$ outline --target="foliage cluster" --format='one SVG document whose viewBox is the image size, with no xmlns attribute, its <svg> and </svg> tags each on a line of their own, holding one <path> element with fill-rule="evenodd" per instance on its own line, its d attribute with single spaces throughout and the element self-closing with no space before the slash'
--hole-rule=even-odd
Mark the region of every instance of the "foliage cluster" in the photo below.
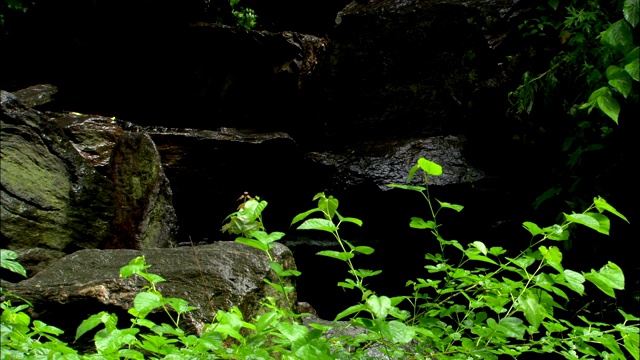
<svg viewBox="0 0 640 360">
<path fill-rule="evenodd" d="M 120 271 L 122 277 L 140 276 L 150 283 L 134 300 L 129 328 L 119 328 L 116 314 L 101 312 L 86 319 L 77 329 L 75 340 L 94 331 L 95 354 L 81 354 L 58 339 L 62 330 L 37 320 L 32 321 L 25 311 L 28 305 L 14 305 L 8 300 L 2 303 L 2 359 L 145 359 L 370 359 L 372 348 L 393 359 L 497 359 L 502 355 L 516 357 L 524 353 L 556 353 L 567 359 L 596 358 L 639 360 L 639 318 L 619 309 L 620 320 L 612 323 L 591 321 L 582 313 L 573 314 L 580 321 L 564 318 L 561 313 L 573 294 L 583 296 L 588 285 L 615 299 L 616 290 L 624 289 L 625 277 L 620 267 L 611 262 L 588 272 L 573 271 L 562 266 L 563 254 L 553 243 L 565 241 L 573 226 L 581 225 L 608 236 L 610 225 L 607 213 L 628 220 L 601 197 L 594 198 L 592 205 L 580 213 L 565 214 L 561 223 L 546 227 L 529 222 L 522 224 L 531 238 L 530 247 L 516 255 L 500 247 L 488 247 L 480 241 L 465 244 L 442 238 L 438 216 L 441 211 L 463 211 L 463 206 L 433 199 L 429 192 L 429 178 L 443 174 L 440 165 L 421 158 L 409 173 L 408 184 L 418 172 L 424 175 L 424 186 L 389 184 L 393 188 L 417 192 L 425 200 L 428 218 L 412 217 L 409 224 L 411 228 L 428 231 L 439 245 L 441 252 L 425 254 L 427 277 L 406 282 L 410 295 L 391 297 L 379 294 L 367 286 L 367 279 L 382 271 L 357 268 L 356 257 L 372 254 L 375 250 L 368 246 L 355 246 L 339 234 L 342 225 L 363 226 L 361 220 L 338 213 L 339 199 L 320 193 L 314 197 L 317 206 L 296 216 L 292 222 L 298 229 L 328 232 L 336 239 L 338 251 L 326 250 L 317 254 L 345 263 L 349 277 L 337 284 L 346 290 L 360 292 L 361 300 L 338 314 L 332 326 L 317 324 L 303 325 L 291 304 L 286 308 L 279 308 L 274 298 L 267 298 L 264 304 L 266 311 L 253 319 L 245 319 L 239 309 L 217 310 L 214 321 L 205 328 L 200 336 L 186 333 L 180 326 L 180 317 L 195 308 L 182 299 L 164 297 L 155 286 L 164 278 L 150 272 L 144 257 L 135 258 Z M 282 282 L 285 277 L 301 275 L 298 271 L 284 268 L 274 260 L 269 250 L 285 235 L 280 232 L 266 232 L 261 216 L 268 202 L 244 194 L 242 206 L 231 215 L 222 230 L 239 235 L 236 241 L 264 251 L 270 259 L 270 266 L 281 281 L 277 283 L 266 281 L 285 296 L 293 290 Z M 329 335 L 328 329 L 354 327 L 365 330 L 355 336 Z M 2 266 L 20 271 L 14 254 L 3 249 Z M 151 312 L 165 312 L 170 323 L 157 324 L 147 317 Z"/>
<path fill-rule="evenodd" d="M 640 52 L 637 41 L 637 26 L 640 20 L 639 0 L 598 1 L 594 0 L 549 0 L 547 4 L 539 6 L 535 16 L 524 21 L 520 26 L 524 38 L 536 43 L 542 41 L 548 51 L 542 51 L 550 58 L 548 68 L 539 71 L 525 71 L 522 83 L 508 95 L 511 105 L 510 113 L 531 118 L 534 123 L 541 122 L 536 120 L 546 118 L 548 111 L 557 114 L 564 112 L 567 116 L 561 117 L 554 116 L 558 123 L 550 125 L 565 135 L 560 149 L 566 154 L 566 163 L 561 165 L 563 170 L 557 185 L 549 189 L 534 202 L 535 208 L 546 200 L 564 191 L 572 196 L 570 201 L 578 207 L 588 205 L 577 195 L 582 179 L 594 177 L 592 166 L 585 161 L 585 155 L 603 151 L 612 146 L 611 135 L 621 116 L 634 116 L 639 100 L 638 83 L 640 79 Z M 592 109 L 600 109 L 598 113 L 592 113 Z"/>
</svg>

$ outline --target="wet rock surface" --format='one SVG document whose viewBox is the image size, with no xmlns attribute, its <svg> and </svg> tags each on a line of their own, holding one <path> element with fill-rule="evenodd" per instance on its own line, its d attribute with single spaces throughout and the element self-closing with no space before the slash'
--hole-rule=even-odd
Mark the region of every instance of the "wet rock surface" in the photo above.
<svg viewBox="0 0 640 360">
<path fill-rule="evenodd" d="M 295 291 L 288 300 L 262 280 L 266 278 L 277 283 L 277 278 L 270 268 L 268 256 L 263 252 L 235 242 L 221 242 L 196 248 L 184 247 L 167 249 L 125 250 L 82 250 L 61 259 L 33 277 L 15 284 L 3 282 L 3 286 L 9 291 L 23 297 L 32 303 L 31 314 L 34 318 L 53 324 L 63 324 L 67 334 L 75 334 L 75 330 L 82 320 L 104 309 L 114 312 L 120 317 L 127 318 L 126 311 L 133 307 L 134 297 L 149 283 L 137 276 L 127 279 L 119 278 L 119 269 L 138 256 L 145 256 L 147 264 L 153 265 L 147 272 L 162 276 L 167 281 L 158 284 L 157 288 L 166 297 L 181 297 L 198 309 L 183 315 L 183 328 L 194 333 L 200 332 L 204 324 L 211 321 L 213 311 L 238 306 L 243 312 L 245 319 L 251 319 L 261 311 L 261 303 L 267 295 L 275 297 L 280 305 L 297 304 Z M 292 253 L 283 245 L 277 243 L 272 252 L 275 260 L 282 264 L 285 270 L 296 268 Z M 168 322 L 161 313 L 157 313 L 150 318 Z M 285 278 L 285 286 L 290 286 L 290 278 Z"/>
<path fill-rule="evenodd" d="M 80 156 L 61 129 L 48 121 L 48 117 L 42 113 L 23 106 L 12 93 L 1 91 L 1 152 L 2 190 L 1 217 L 2 247 L 10 249 L 40 247 L 67 252 L 82 248 L 95 248 L 108 237 L 110 229 L 109 223 L 113 217 L 112 182 L 100 174 Z"/>
</svg>

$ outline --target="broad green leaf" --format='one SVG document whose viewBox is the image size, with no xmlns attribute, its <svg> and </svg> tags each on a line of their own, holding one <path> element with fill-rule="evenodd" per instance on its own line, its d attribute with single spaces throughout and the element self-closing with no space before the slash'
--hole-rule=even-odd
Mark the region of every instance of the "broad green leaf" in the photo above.
<svg viewBox="0 0 640 360">
<path fill-rule="evenodd" d="M 341 312 L 335 317 L 334 321 L 337 321 L 349 315 L 363 311 L 367 311 L 367 307 L 363 304 L 358 304 L 350 307 L 346 309 Z"/>
<path fill-rule="evenodd" d="M 548 316 L 547 312 L 543 306 L 539 302 L 537 298 L 533 294 L 529 294 L 529 296 L 524 297 L 519 300 L 517 304 L 517 309 L 523 312 L 527 320 L 532 327 L 535 333 L 539 327 L 543 319 Z"/>
<path fill-rule="evenodd" d="M 411 182 L 412 179 L 415 174 L 420 167 L 416 164 L 409 170 L 408 175 L 407 182 Z"/>
<path fill-rule="evenodd" d="M 102 323 L 103 316 L 108 313 L 104 312 L 104 311 L 93 315 L 83 321 L 78 327 L 76 331 L 76 335 L 74 341 L 76 341 L 83 335 L 94 328 L 98 325 Z"/>
<path fill-rule="evenodd" d="M 609 28 L 601 34 L 602 43 L 603 42 L 613 47 L 626 54 L 630 49 L 633 45 L 633 36 L 630 28 L 627 22 L 621 19 L 609 26 Z"/>
<path fill-rule="evenodd" d="M 625 216 L 620 213 L 614 208 L 609 204 L 606 201 L 606 200 L 600 197 L 596 197 L 598 198 L 594 198 L 594 206 L 595 204 L 597 210 L 602 213 L 602 212 L 607 211 L 615 215 L 629 223 L 629 222 Z"/>
<path fill-rule="evenodd" d="M 564 213 L 566 220 L 580 224 L 588 227 L 606 235 L 610 234 L 609 233 L 610 223 L 607 217 L 599 213 L 572 214 L 568 214 Z"/>
<path fill-rule="evenodd" d="M 265 208 L 269 204 L 265 201 L 258 201 L 255 199 L 251 199 L 246 202 L 241 210 L 241 212 L 245 214 L 248 218 L 248 222 L 252 222 L 259 218 Z"/>
<path fill-rule="evenodd" d="M 18 254 L 13 251 L 5 249 L 0 249 L 0 267 L 5 268 L 11 271 L 27 277 L 26 271 L 22 265 L 18 262 L 13 260 L 18 259 Z"/>
<path fill-rule="evenodd" d="M 337 199 L 332 196 L 327 197 L 323 196 L 318 201 L 318 208 L 322 210 L 325 214 L 327 214 L 329 219 L 333 219 L 337 210 L 339 203 L 338 199 Z"/>
<path fill-rule="evenodd" d="M 542 233 L 543 232 L 541 228 L 537 227 L 539 226 L 532 222 L 524 222 L 523 225 L 524 228 L 532 234 L 532 236 L 535 236 Z"/>
<path fill-rule="evenodd" d="M 375 270 L 361 269 L 356 269 L 355 271 L 349 270 L 349 273 L 356 275 L 362 278 L 374 276 L 379 274 L 383 271 L 381 270 Z"/>
<path fill-rule="evenodd" d="M 563 227 L 557 224 L 547 227 L 543 228 L 542 230 L 548 239 L 552 240 L 563 241 L 568 239 L 569 235 L 569 231 L 564 229 Z"/>
<path fill-rule="evenodd" d="M 581 274 L 572 270 L 565 269 L 563 273 L 564 275 L 564 279 L 566 282 L 566 286 L 574 291 L 580 295 L 584 295 L 584 287 L 583 283 L 585 282 L 585 277 Z"/>
<path fill-rule="evenodd" d="M 407 190 L 411 190 L 421 192 L 426 190 L 426 188 L 421 186 L 406 185 L 400 184 L 387 184 L 387 186 L 393 188 L 397 188 Z"/>
<path fill-rule="evenodd" d="M 121 267 L 120 270 L 121 277 L 126 279 L 130 277 L 134 274 L 138 274 L 142 273 L 146 269 L 152 266 L 146 264 L 146 260 L 144 256 L 140 256 L 131 260 L 128 265 Z"/>
<path fill-rule="evenodd" d="M 427 160 L 423 158 L 420 158 L 417 163 L 423 171 L 429 175 L 434 176 L 439 176 L 443 174 L 442 168 L 440 165 L 434 162 Z"/>
<path fill-rule="evenodd" d="M 489 249 L 489 253 L 495 256 L 498 256 L 503 254 L 506 253 L 506 249 L 505 251 L 502 247 L 492 247 Z"/>
<path fill-rule="evenodd" d="M 440 205 L 441 208 L 449 208 L 459 212 L 462 210 L 463 210 L 464 206 L 455 204 L 453 204 L 446 202 L 442 202 L 436 199 Z"/>
<path fill-rule="evenodd" d="M 333 232 L 339 229 L 332 221 L 325 219 L 314 218 L 312 219 L 308 219 L 303 222 L 297 229 L 302 230 L 321 230 L 329 232 Z"/>
<path fill-rule="evenodd" d="M 620 290 L 624 289 L 624 276 L 622 270 L 615 264 L 611 262 L 604 266 L 597 272 L 592 269 L 590 273 L 584 274 L 584 277 L 595 285 L 606 294 L 614 298 L 615 298 L 615 294 L 614 289 Z"/>
<path fill-rule="evenodd" d="M 281 239 L 285 234 L 281 232 L 277 232 L 267 233 L 263 231 L 255 230 L 251 231 L 251 235 L 261 242 L 265 244 L 267 244 Z"/>
<path fill-rule="evenodd" d="M 465 253 L 469 259 L 470 260 L 481 261 L 490 263 L 496 265 L 498 265 L 495 261 L 485 256 L 480 255 L 476 254 L 471 254 L 465 251 Z"/>
<path fill-rule="evenodd" d="M 353 251 L 368 255 L 372 254 L 374 251 L 375 250 L 371 247 L 367 246 L 356 246 L 354 249 L 353 247 Z"/>
<path fill-rule="evenodd" d="M 246 245 L 266 252 L 269 248 L 267 244 L 264 243 L 254 239 L 245 238 L 241 237 L 239 237 L 235 239 L 235 241 Z"/>
<path fill-rule="evenodd" d="M 626 321 L 639 321 L 640 319 L 640 318 L 637 317 L 626 313 L 620 309 L 617 309 L 623 316 Z"/>
<path fill-rule="evenodd" d="M 603 345 L 608 349 L 620 359 L 624 359 L 625 357 L 624 353 L 623 352 L 620 348 L 618 343 L 615 338 L 612 334 L 605 334 L 603 335 L 597 339 L 597 342 L 601 343 Z"/>
<path fill-rule="evenodd" d="M 568 329 L 568 328 L 564 326 L 557 322 L 543 322 L 542 324 L 550 333 L 557 332 L 563 332 Z"/>
<path fill-rule="evenodd" d="M 388 321 L 389 338 L 393 343 L 400 344 L 405 344 L 411 341 L 415 336 L 415 330 L 411 327 L 406 325 L 402 322 L 396 320 Z"/>
<path fill-rule="evenodd" d="M 597 107 L 601 110 L 615 122 L 618 123 L 618 118 L 620 111 L 620 106 L 617 100 L 610 95 L 605 95 L 607 96 L 602 96 L 598 97 L 596 101 Z"/>
<path fill-rule="evenodd" d="M 623 12 L 625 20 L 629 22 L 631 26 L 635 28 L 640 20 L 640 8 L 638 0 L 625 0 L 623 8 Z"/>
<path fill-rule="evenodd" d="M 290 225 L 290 226 L 300 221 L 305 219 L 311 214 L 317 212 L 321 212 L 322 210 L 315 208 L 299 214 L 295 216 Z"/>
<path fill-rule="evenodd" d="M 521 255 L 523 256 L 513 259 L 514 258 L 509 258 L 507 257 L 506 259 L 523 269 L 525 269 L 535 262 L 535 260 L 533 257 L 526 255 Z"/>
<path fill-rule="evenodd" d="M 487 249 L 484 243 L 483 243 L 479 241 L 475 241 L 469 245 L 476 247 L 482 254 L 487 255 Z"/>
<path fill-rule="evenodd" d="M 553 197 L 558 195 L 562 190 L 562 188 L 557 187 L 553 187 L 549 189 L 548 189 L 542 194 L 537 197 L 532 205 L 533 205 L 534 209 L 538 209 L 539 206 L 545 201 Z"/>
<path fill-rule="evenodd" d="M 279 322 L 276 327 L 280 333 L 284 335 L 291 343 L 295 342 L 304 339 L 304 338 L 308 331 L 307 327 L 298 323 Z"/>
<path fill-rule="evenodd" d="M 321 251 L 315 254 L 325 256 L 345 261 L 354 257 L 354 254 L 349 252 L 339 252 L 331 250 L 324 250 L 326 251 Z"/>
<path fill-rule="evenodd" d="M 631 78 L 636 81 L 640 81 L 640 61 L 639 57 L 640 53 L 639 47 L 635 47 L 627 56 L 632 55 L 631 60 L 624 66 L 624 70 L 628 73 Z"/>
<path fill-rule="evenodd" d="M 162 276 L 156 274 L 148 273 L 141 272 L 141 273 L 137 274 L 147 280 L 150 283 L 155 284 L 166 281 Z"/>
<path fill-rule="evenodd" d="M 632 79 L 629 73 L 623 69 L 617 66 L 611 65 L 606 69 L 606 75 L 608 79 L 608 83 L 619 92 L 620 92 L 626 99 L 631 92 L 632 88 Z"/>
<path fill-rule="evenodd" d="M 366 304 L 367 309 L 373 314 L 375 318 L 380 319 L 384 319 L 386 318 L 391 307 L 391 303 L 390 298 L 384 296 L 380 296 L 372 295 L 367 299 Z"/>
<path fill-rule="evenodd" d="M 169 297 L 171 298 L 165 298 L 165 303 L 169 305 L 179 314 L 194 310 L 197 310 L 198 308 L 194 306 L 190 306 L 188 301 L 180 298 L 175 298 Z"/>
<path fill-rule="evenodd" d="M 487 325 L 492 329 L 498 332 L 503 334 L 507 337 L 510 337 L 518 339 L 523 339 L 526 327 L 521 319 L 513 317 L 507 317 L 503 319 L 498 323 L 492 318 L 487 318 Z"/>
<path fill-rule="evenodd" d="M 420 229 L 434 229 L 436 228 L 436 224 L 435 222 L 430 220 L 425 222 L 422 218 L 416 217 L 412 217 L 409 225 L 411 228 Z"/>
<path fill-rule="evenodd" d="M 640 352 L 639 348 L 640 337 L 638 333 L 627 333 L 624 337 L 624 346 L 632 357 L 636 360 L 640 359 Z"/>
<path fill-rule="evenodd" d="M 155 309 L 163 305 L 161 298 L 157 295 L 153 293 L 147 292 L 143 292 L 137 294 L 134 300 L 134 307 L 141 315 L 140 317 L 145 318 L 146 314 Z"/>
<path fill-rule="evenodd" d="M 549 247 L 548 249 L 544 246 L 539 246 L 539 250 L 548 264 L 558 271 L 558 272 L 563 273 L 564 270 L 561 264 L 562 260 L 562 254 L 557 247 L 553 246 Z"/>
<path fill-rule="evenodd" d="M 361 220 L 357 218 L 347 217 L 342 217 L 337 211 L 336 213 L 339 218 L 340 222 L 346 222 L 353 223 L 359 226 L 362 226 L 363 223 L 362 220 Z"/>
</svg>

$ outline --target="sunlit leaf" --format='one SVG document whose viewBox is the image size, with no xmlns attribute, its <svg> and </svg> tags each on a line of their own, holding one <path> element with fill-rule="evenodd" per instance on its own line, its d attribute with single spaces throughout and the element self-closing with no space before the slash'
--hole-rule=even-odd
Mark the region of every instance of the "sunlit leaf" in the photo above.
<svg viewBox="0 0 640 360">
<path fill-rule="evenodd" d="M 600 197 L 596 197 L 598 198 L 594 198 L 594 204 L 599 212 L 602 212 L 607 211 L 615 215 L 629 223 L 629 222 L 625 216 L 620 213 L 612 206 L 606 202 L 606 200 Z"/>
<path fill-rule="evenodd" d="M 423 158 L 420 158 L 417 163 L 423 171 L 429 175 L 434 176 L 439 176 L 443 174 L 442 168 L 440 165 L 434 162 L 427 160 Z"/>
<path fill-rule="evenodd" d="M 367 309 L 373 314 L 375 318 L 380 319 L 385 319 L 391 307 L 391 303 L 390 298 L 384 296 L 380 296 L 372 295 L 367 299 L 366 304 Z"/>
<path fill-rule="evenodd" d="M 430 220 L 425 222 L 422 218 L 414 217 L 412 217 L 409 225 L 411 228 L 420 229 L 435 229 L 436 227 L 436 223 Z"/>
<path fill-rule="evenodd" d="M 332 221 L 325 219 L 314 218 L 312 219 L 308 219 L 303 222 L 297 229 L 302 230 L 321 230 L 331 232 L 335 231 L 339 229 Z"/>
<path fill-rule="evenodd" d="M 437 200 L 440 205 L 441 208 L 449 208 L 459 212 L 462 210 L 463 210 L 464 206 L 455 204 L 453 204 L 446 202 L 442 202 L 438 200 Z"/>
<path fill-rule="evenodd" d="M 339 252 L 331 250 L 325 250 L 317 253 L 315 254 L 319 255 L 333 258 L 345 261 L 354 257 L 354 254 L 349 252 Z"/>
<path fill-rule="evenodd" d="M 625 0 L 623 8 L 623 12 L 625 20 L 629 22 L 631 26 L 635 28 L 640 20 L 640 8 L 638 0 Z"/>
<path fill-rule="evenodd" d="M 558 271 L 558 272 L 563 273 L 564 270 L 561 264 L 562 260 L 562 254 L 558 248 L 554 246 L 549 247 L 548 249 L 544 246 L 540 246 L 539 249 L 544 258 L 548 264 Z"/>
</svg>

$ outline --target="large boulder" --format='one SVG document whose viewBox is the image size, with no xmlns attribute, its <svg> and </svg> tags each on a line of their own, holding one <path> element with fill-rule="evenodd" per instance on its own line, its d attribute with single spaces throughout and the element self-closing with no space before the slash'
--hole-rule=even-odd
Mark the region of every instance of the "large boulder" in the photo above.
<svg viewBox="0 0 640 360">
<path fill-rule="evenodd" d="M 159 154 L 152 140 L 135 125 L 107 117 L 74 113 L 40 112 L 25 105 L 38 106 L 48 103 L 56 88 L 49 85 L 37 85 L 13 94 L 3 91 L 1 107 L 2 133 L 1 151 L 2 191 L 1 223 L 2 247 L 14 250 L 40 248 L 68 254 L 78 249 L 111 247 L 135 249 L 174 246 L 178 224 L 172 202 L 172 194 L 169 182 L 164 174 Z M 41 267 L 34 266 L 29 273 Z"/>
<path fill-rule="evenodd" d="M 16 96 L 0 90 L 0 102 L 1 140 L 0 144 L 1 196 L 0 219 L 1 247 L 11 249 L 40 247 L 67 252 L 80 248 L 94 248 L 106 240 L 110 232 L 110 223 L 113 218 L 113 183 L 99 173 L 81 157 L 60 128 L 49 121 L 46 115 L 21 104 Z"/>
<path fill-rule="evenodd" d="M 166 297 L 180 297 L 198 308 L 182 317 L 183 329 L 196 333 L 200 332 L 205 324 L 212 321 L 214 312 L 237 306 L 247 320 L 259 314 L 266 296 L 275 297 L 280 307 L 297 306 L 295 290 L 286 298 L 265 282 L 265 278 L 277 283 L 277 277 L 269 265 L 269 257 L 264 252 L 236 242 L 219 242 L 210 245 L 161 249 L 129 250 L 81 250 L 63 258 L 33 277 L 14 284 L 3 282 L 5 289 L 27 300 L 33 305 L 29 310 L 34 318 L 63 328 L 67 334 L 75 334 L 75 329 L 87 317 L 104 310 L 116 313 L 120 318 L 125 318 L 127 310 L 131 309 L 136 295 L 144 290 L 149 283 L 137 276 L 126 279 L 119 278 L 119 269 L 138 256 L 144 256 L 148 265 L 152 265 L 148 272 L 162 276 L 166 281 L 155 286 Z M 277 244 L 271 251 L 274 260 L 282 264 L 284 269 L 295 269 L 296 265 L 290 250 L 282 244 Z M 284 278 L 284 286 L 292 286 L 294 279 Z"/>
</svg>

